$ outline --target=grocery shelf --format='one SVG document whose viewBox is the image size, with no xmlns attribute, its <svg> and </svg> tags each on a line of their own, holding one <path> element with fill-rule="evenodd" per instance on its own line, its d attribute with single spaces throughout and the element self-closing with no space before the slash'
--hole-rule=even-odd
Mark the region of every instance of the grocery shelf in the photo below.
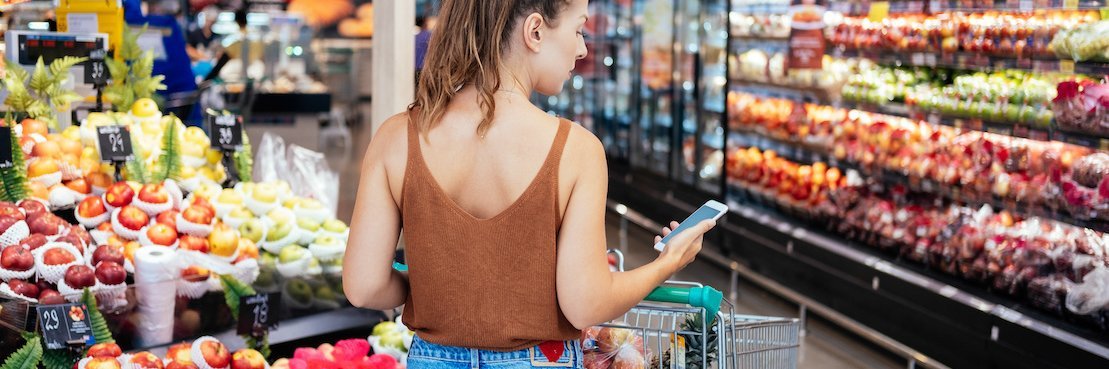
<svg viewBox="0 0 1109 369">
<path fill-rule="evenodd" d="M 833 101 L 832 96 L 833 92 L 828 90 L 814 87 L 807 87 L 777 84 L 766 82 L 753 81 L 740 78 L 731 78 L 731 83 L 730 87 L 733 91 L 737 90 L 771 98 L 780 98 L 809 103 L 824 103 L 829 104 Z"/>
<path fill-rule="evenodd" d="M 1097 10 L 1105 6 L 1105 1 L 1077 0 L 1072 1 L 1060 0 L 1017 0 L 1011 1 L 997 0 L 987 5 L 979 1 L 951 0 L 921 0 L 899 1 L 895 0 L 890 2 L 889 14 L 896 14 L 900 13 L 913 14 L 920 13 L 1001 11 L 1008 12 L 1031 12 L 1035 10 Z M 836 1 L 827 9 L 849 15 L 861 16 L 869 13 L 869 3 Z"/>
<path fill-rule="evenodd" d="M 834 57 L 846 58 L 854 57 L 871 59 L 880 64 L 898 66 L 942 67 L 946 68 L 981 71 L 991 71 L 1007 69 L 1014 69 L 1038 72 L 1057 72 L 1069 74 L 1084 74 L 1094 76 L 1100 76 L 1109 75 L 1109 63 L 1101 62 L 1076 62 L 1069 60 L 1047 59 L 1019 58 L 1000 56 L 987 56 L 979 54 L 963 52 L 947 53 L 921 52 L 904 52 L 892 50 L 852 50 L 833 46 L 828 49 Z"/>
<path fill-rule="evenodd" d="M 988 199 L 981 199 L 963 193 L 962 186 L 957 184 L 944 184 L 928 179 L 914 179 L 903 173 L 882 168 L 871 169 L 849 161 L 842 161 L 832 156 L 825 150 L 813 146 L 765 136 L 755 133 L 733 132 L 729 140 L 742 147 L 757 147 L 763 150 L 774 150 L 779 156 L 801 164 L 811 164 L 815 162 L 823 162 L 831 166 L 846 170 L 854 170 L 865 177 L 876 178 L 886 185 L 900 185 L 915 192 L 933 194 L 972 208 L 978 208 L 988 205 L 995 209 L 1003 209 L 1024 217 L 1038 217 L 1057 221 L 1101 232 L 1109 232 L 1109 221 L 1077 218 L 1067 213 L 1049 209 L 1042 205 L 1032 206 L 995 197 Z"/>
</svg>

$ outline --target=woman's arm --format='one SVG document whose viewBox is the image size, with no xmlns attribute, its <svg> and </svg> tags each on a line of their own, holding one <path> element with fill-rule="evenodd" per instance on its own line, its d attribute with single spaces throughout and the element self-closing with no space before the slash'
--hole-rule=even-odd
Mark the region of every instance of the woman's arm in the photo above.
<svg viewBox="0 0 1109 369">
<path fill-rule="evenodd" d="M 565 316 L 575 327 L 582 329 L 608 321 L 624 314 L 641 301 L 654 289 L 676 272 L 692 261 L 701 248 L 702 235 L 714 226 L 714 222 L 706 221 L 679 234 L 669 241 L 666 250 L 654 261 L 642 267 L 626 272 L 610 272 L 606 255 L 605 220 L 608 178 L 603 146 L 595 136 L 583 130 L 578 135 L 573 148 L 566 148 L 574 161 L 581 164 L 580 174 L 574 183 L 559 235 L 557 267 L 557 293 L 560 306 Z"/>
<path fill-rule="evenodd" d="M 407 143 L 406 138 L 407 115 L 401 114 L 388 119 L 374 136 L 367 150 L 363 163 L 350 231 L 349 243 L 343 261 L 343 286 L 346 297 L 354 306 L 380 310 L 393 309 L 403 304 L 407 297 L 407 276 L 391 268 L 400 232 L 400 211 L 391 189 L 402 181 L 391 181 L 386 167 L 400 164 L 403 169 Z"/>
</svg>

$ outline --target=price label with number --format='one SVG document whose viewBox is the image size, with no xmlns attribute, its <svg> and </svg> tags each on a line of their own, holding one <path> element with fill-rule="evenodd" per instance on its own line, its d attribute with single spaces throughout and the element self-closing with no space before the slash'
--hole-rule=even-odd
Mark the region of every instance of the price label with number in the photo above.
<svg viewBox="0 0 1109 369">
<path fill-rule="evenodd" d="M 0 168 L 8 169 L 14 166 L 12 151 L 11 128 L 9 127 L 0 127 Z"/>
<path fill-rule="evenodd" d="M 106 52 L 103 50 L 94 50 L 89 54 L 89 58 L 86 63 L 84 76 L 86 82 L 98 87 L 106 86 L 110 78 L 110 77 L 105 60 L 106 56 Z"/>
<path fill-rule="evenodd" d="M 117 125 L 97 126 L 97 141 L 102 160 L 118 162 L 123 161 L 130 161 L 133 157 L 133 149 L 130 132 L 126 127 Z"/>
<path fill-rule="evenodd" d="M 280 293 L 265 293 L 248 296 L 244 296 L 240 298 L 238 317 L 237 333 L 247 335 L 259 336 L 270 329 L 276 326 L 279 320 L 280 310 Z"/>
<path fill-rule="evenodd" d="M 36 306 L 36 312 L 44 343 L 47 349 L 63 349 L 74 346 L 82 347 L 86 345 L 92 334 L 90 321 L 87 308 L 84 304 L 76 303 L 48 305 Z"/>
<path fill-rule="evenodd" d="M 209 135 L 212 146 L 227 151 L 238 150 L 241 146 L 243 141 L 242 122 L 241 117 L 237 115 L 209 115 Z"/>
</svg>

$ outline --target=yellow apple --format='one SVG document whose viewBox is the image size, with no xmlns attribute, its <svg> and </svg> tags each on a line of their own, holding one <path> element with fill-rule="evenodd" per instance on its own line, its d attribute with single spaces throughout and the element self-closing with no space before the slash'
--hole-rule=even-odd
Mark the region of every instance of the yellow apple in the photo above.
<svg viewBox="0 0 1109 369">
<path fill-rule="evenodd" d="M 141 98 L 134 102 L 131 110 L 131 114 L 137 117 L 151 117 L 160 115 L 160 110 L 154 100 L 147 98 Z"/>
<path fill-rule="evenodd" d="M 267 203 L 272 203 L 277 201 L 277 189 L 271 184 L 266 183 L 264 184 L 258 184 L 254 186 L 252 193 L 252 197 L 256 200 L 260 202 Z"/>
<path fill-rule="evenodd" d="M 211 233 L 209 234 L 208 239 L 211 254 L 223 257 L 228 257 L 234 254 L 237 249 L 239 244 L 239 236 L 237 232 L 225 224 L 220 223 L 216 225 Z"/>
</svg>

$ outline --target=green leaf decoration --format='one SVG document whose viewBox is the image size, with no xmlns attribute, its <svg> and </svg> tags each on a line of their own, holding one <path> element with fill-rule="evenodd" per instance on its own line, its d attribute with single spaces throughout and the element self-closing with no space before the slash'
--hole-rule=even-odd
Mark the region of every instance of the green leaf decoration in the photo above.
<svg viewBox="0 0 1109 369">
<path fill-rule="evenodd" d="M 33 335 L 26 338 L 26 343 L 14 353 L 7 357 L 2 365 L 0 365 L 0 369 L 36 369 L 43 356 L 43 348 L 39 337 Z"/>
<path fill-rule="evenodd" d="M 121 81 L 125 79 L 128 73 L 128 67 L 125 61 L 114 59 L 116 58 L 106 58 L 105 60 L 109 73 L 114 81 Z"/>
<path fill-rule="evenodd" d="M 153 51 L 147 51 L 132 64 L 132 73 L 139 79 L 148 78 L 152 76 L 154 60 Z"/>
<path fill-rule="evenodd" d="M 5 79 L 11 79 L 20 83 L 21 84 L 29 78 L 28 72 L 22 68 L 19 64 L 5 58 L 5 73 Z"/>
<path fill-rule="evenodd" d="M 21 82 L 17 83 L 10 80 L 5 80 L 5 84 L 9 92 L 9 95 L 5 101 L 5 104 L 12 108 L 15 111 L 20 112 L 24 112 L 35 100 L 29 93 Z"/>
<path fill-rule="evenodd" d="M 64 56 L 64 57 L 56 59 L 50 64 L 50 74 L 56 78 L 59 76 L 67 76 L 69 73 L 69 69 L 89 59 L 82 57 Z"/>
<path fill-rule="evenodd" d="M 81 358 L 78 353 L 75 353 L 69 350 L 45 350 L 42 360 L 42 366 L 46 369 L 71 369 Z"/>
<path fill-rule="evenodd" d="M 243 142 L 241 150 L 235 152 L 233 157 L 235 168 L 239 176 L 239 180 L 243 182 L 253 182 L 252 176 L 253 162 L 252 146 L 245 131 L 243 133 Z"/>
<path fill-rule="evenodd" d="M 96 343 L 115 343 L 106 321 L 100 312 L 97 301 L 95 297 L 88 288 L 85 288 L 82 295 L 81 302 L 87 306 L 93 335 Z"/>
<path fill-rule="evenodd" d="M 255 349 L 261 353 L 263 357 L 268 359 L 272 354 L 269 343 L 268 338 L 268 334 L 264 334 L 260 339 L 252 336 L 248 336 L 244 337 L 244 342 L 247 346 Z"/>
<path fill-rule="evenodd" d="M 10 136 L 12 150 L 13 164 L 11 168 L 0 169 L 0 179 L 2 179 L 4 198 L 8 201 L 13 202 L 17 202 L 27 197 L 27 182 L 25 170 L 26 170 L 22 149 L 20 149 L 19 138 L 12 128 Z M 6 119 L 9 126 L 13 126 L 14 122 L 10 111 Z"/>
<path fill-rule="evenodd" d="M 30 79 L 29 85 L 30 89 L 41 95 L 46 93 L 51 84 L 51 79 L 46 70 L 42 57 L 40 57 L 37 62 Z"/>
<path fill-rule="evenodd" d="M 182 165 L 181 160 L 180 135 L 178 131 L 177 119 L 173 114 L 163 121 L 166 122 L 163 134 L 162 151 L 158 159 L 159 169 L 158 173 L 153 178 L 154 182 L 160 182 L 166 179 L 180 179 L 180 172 Z"/>
<path fill-rule="evenodd" d="M 250 286 L 230 275 L 223 274 L 219 276 L 224 290 L 224 297 L 234 319 L 238 320 L 239 305 L 240 297 L 254 295 L 258 293 Z M 247 346 L 254 348 L 267 358 L 271 355 L 267 333 L 258 338 L 250 335 L 241 335 Z"/>
</svg>

